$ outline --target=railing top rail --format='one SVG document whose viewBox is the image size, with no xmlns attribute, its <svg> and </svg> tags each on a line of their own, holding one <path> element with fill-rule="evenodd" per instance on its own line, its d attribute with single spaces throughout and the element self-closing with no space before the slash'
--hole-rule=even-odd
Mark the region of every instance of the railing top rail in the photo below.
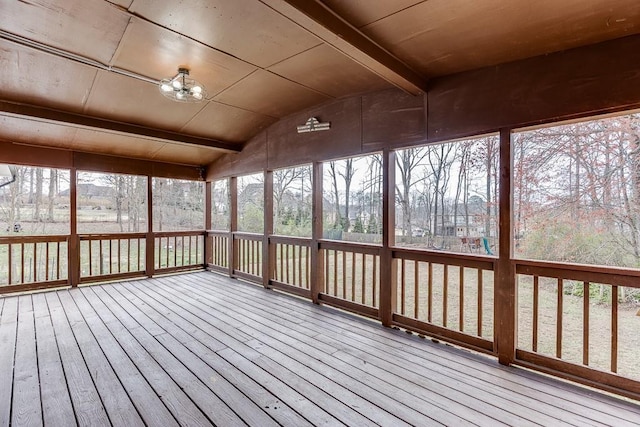
<svg viewBox="0 0 640 427">
<path fill-rule="evenodd" d="M 262 240 L 264 235 L 259 233 L 239 232 L 238 233 L 237 231 L 232 233 L 234 237 L 234 238 L 247 240 L 260 241 Z"/>
<path fill-rule="evenodd" d="M 291 244 L 302 246 L 311 246 L 311 238 L 299 237 L 288 236 L 276 235 L 270 235 L 268 240 L 272 243 Z"/>
<path fill-rule="evenodd" d="M 171 237 L 178 236 L 176 237 L 185 236 L 192 236 L 196 235 L 201 236 L 207 235 L 205 230 L 188 230 L 186 231 L 160 231 L 152 233 L 154 237 Z"/>
<path fill-rule="evenodd" d="M 439 264 L 452 265 L 473 268 L 478 268 L 490 271 L 494 269 L 496 258 L 484 255 L 472 255 L 438 251 L 415 249 L 410 249 L 398 247 L 392 247 L 392 258 L 417 261 L 430 262 Z"/>
<path fill-rule="evenodd" d="M 583 281 L 594 283 L 617 285 L 629 287 L 640 288 L 640 270 L 628 269 L 617 267 L 611 267 L 580 264 L 569 264 L 545 261 L 527 260 L 514 260 L 517 274 L 534 275 L 562 279 Z"/>
<path fill-rule="evenodd" d="M 60 242 L 65 242 L 69 240 L 70 235 L 38 235 L 36 236 L 32 235 L 30 236 L 0 236 L 0 244 L 8 244 L 31 243 Z"/>
<path fill-rule="evenodd" d="M 145 238 L 147 233 L 141 232 L 137 232 L 135 233 L 110 233 L 88 234 L 79 234 L 78 236 L 80 240 L 108 240 L 106 239 L 113 240 L 122 239 L 141 238 Z"/>
<path fill-rule="evenodd" d="M 217 235 L 228 236 L 231 232 L 228 230 L 219 230 L 215 229 L 213 230 L 206 230 L 206 233 L 209 235 Z"/>
<path fill-rule="evenodd" d="M 342 251 L 368 254 L 375 255 L 379 255 L 382 250 L 382 246 L 378 245 L 354 242 L 349 242 L 329 240 L 320 240 L 320 249 L 338 250 Z"/>
</svg>

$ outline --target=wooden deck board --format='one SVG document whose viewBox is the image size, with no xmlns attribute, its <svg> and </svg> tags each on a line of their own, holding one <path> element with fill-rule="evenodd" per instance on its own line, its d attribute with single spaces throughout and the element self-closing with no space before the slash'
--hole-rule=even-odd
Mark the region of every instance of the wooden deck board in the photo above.
<svg viewBox="0 0 640 427">
<path fill-rule="evenodd" d="M 595 425 L 628 426 L 640 424 L 640 405 L 517 368 L 504 367 L 484 356 L 425 340 L 340 311 L 210 273 L 196 273 L 0 299 L 0 425 L 188 425 L 389 425 Z"/>
<path fill-rule="evenodd" d="M 49 311 L 44 294 L 34 294 L 33 299 L 37 345 L 37 356 L 44 424 L 53 426 L 74 425 L 76 421 L 70 397 L 67 391 L 67 386 L 58 349 Z"/>
<path fill-rule="evenodd" d="M 12 425 L 43 425 L 38 372 L 36 349 L 35 324 L 32 300 L 30 295 L 19 296 L 18 305 L 18 325 L 15 354 L 15 360 L 13 380 Z"/>
<path fill-rule="evenodd" d="M 303 301 L 294 300 L 284 295 L 277 295 L 265 301 L 244 287 L 233 291 L 237 296 L 241 295 L 241 301 L 256 304 L 259 300 L 263 311 L 268 306 L 277 307 L 279 298 L 286 299 L 288 314 L 295 313 L 295 317 L 308 318 L 307 322 L 299 325 L 311 329 L 315 339 L 340 348 L 353 351 L 359 346 L 370 353 L 374 353 L 378 359 L 386 357 L 399 366 L 418 366 L 426 359 L 438 369 L 429 371 L 429 379 L 437 372 L 446 371 L 450 372 L 452 384 L 468 381 L 475 386 L 500 382 L 500 388 L 493 388 L 491 394 L 501 393 L 503 389 L 514 393 L 509 398 L 521 411 L 519 393 L 525 395 L 530 401 L 526 405 L 543 409 L 548 404 L 560 409 L 561 419 L 566 421 L 574 412 L 587 417 L 595 417 L 596 422 L 614 425 L 635 425 L 622 417 L 615 416 L 615 407 L 621 405 L 624 414 L 635 413 L 640 416 L 637 406 L 630 406 L 622 400 L 609 399 L 601 393 L 579 389 L 589 395 L 589 405 L 585 405 L 584 399 L 575 394 L 576 386 L 518 369 L 508 368 L 489 362 L 482 356 L 440 345 L 434 345 L 416 337 L 396 333 L 392 330 L 384 329 L 375 330 L 369 326 L 370 322 L 335 311 L 329 311 L 314 307 L 310 310 Z M 448 357 L 443 357 L 442 352 L 454 351 L 457 357 L 461 356 L 459 363 L 451 364 Z M 523 376 L 534 380 L 524 381 L 519 380 Z M 322 325 L 331 325 L 330 329 Z M 579 418 L 581 423 L 585 418 Z"/>
<path fill-rule="evenodd" d="M 163 403 L 145 378 L 136 367 L 133 362 L 90 305 L 83 293 L 77 292 L 71 292 L 72 296 L 85 321 L 100 344 L 105 356 L 109 361 L 144 421 L 148 425 L 177 426 L 178 424 L 174 417 Z"/>
<path fill-rule="evenodd" d="M 398 355 L 394 348 L 371 341 L 361 344 L 362 337 L 348 329 L 336 332 L 323 327 L 324 322 L 317 322 L 317 317 L 311 316 L 315 322 L 289 324 L 289 328 L 317 332 L 313 337 L 314 341 L 323 342 L 340 350 L 333 355 L 357 369 L 361 366 L 369 372 L 375 371 L 380 378 L 389 378 L 402 384 L 402 390 L 409 390 L 418 397 L 436 386 L 432 393 L 422 397 L 436 404 L 440 402 L 446 407 L 452 407 L 446 400 L 453 398 L 469 407 L 456 408 L 455 412 L 460 415 L 466 413 L 477 419 L 488 404 L 498 406 L 503 413 L 500 420 L 515 423 L 514 414 L 509 414 L 509 410 L 517 410 L 517 418 L 524 418 L 533 423 L 541 422 L 548 424 L 560 425 L 567 423 L 584 421 L 562 410 L 560 420 L 546 414 L 553 413 L 554 407 L 543 402 L 523 398 L 516 392 L 493 388 L 486 386 L 488 378 L 481 380 L 475 378 L 477 371 L 460 372 L 458 369 L 442 364 L 440 360 L 432 359 L 433 364 L 439 367 L 438 371 L 420 367 L 420 358 L 401 357 L 406 363 L 397 366 Z M 283 317 L 278 318 L 277 312 L 269 304 L 263 303 L 256 314 L 262 317 L 269 317 L 276 323 L 284 322 Z M 241 304 L 256 308 L 255 301 L 251 301 L 251 295 L 246 295 Z M 229 291 L 221 290 L 216 293 L 216 298 L 223 298 Z M 305 313 L 298 313 L 297 319 L 305 319 Z M 477 395 L 477 390 L 487 391 L 486 394 Z M 439 390 L 446 396 L 434 395 Z M 519 392 L 527 391 L 521 386 Z M 449 383 L 455 385 L 447 387 Z M 518 424 L 524 423 L 520 419 Z M 473 400 L 477 400 L 477 406 Z"/>
</svg>

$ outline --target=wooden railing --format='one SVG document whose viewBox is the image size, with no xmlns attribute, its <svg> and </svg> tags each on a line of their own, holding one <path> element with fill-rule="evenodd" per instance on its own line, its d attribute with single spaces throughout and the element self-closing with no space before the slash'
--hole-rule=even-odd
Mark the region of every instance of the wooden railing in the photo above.
<svg viewBox="0 0 640 427">
<path fill-rule="evenodd" d="M 262 252 L 263 236 L 259 234 L 240 232 L 233 232 L 234 243 L 233 266 L 233 275 L 253 282 L 262 283 Z"/>
<path fill-rule="evenodd" d="M 205 231 L 178 231 L 174 232 L 154 232 L 154 245 L 155 253 L 154 268 L 156 273 L 165 273 L 203 268 L 205 263 L 204 256 L 204 245 Z"/>
<path fill-rule="evenodd" d="M 68 284 L 68 246 L 69 236 L 22 236 L 0 237 L 0 293 L 16 292 L 28 289 L 39 289 L 64 285 Z"/>
<path fill-rule="evenodd" d="M 207 231 L 207 237 L 211 246 L 211 258 L 207 262 L 209 268 L 224 272 L 228 272 L 229 264 L 229 237 L 230 233 L 227 231 Z"/>
<path fill-rule="evenodd" d="M 591 382 L 595 385 L 628 390 L 640 395 L 640 367 L 638 363 L 640 356 L 638 333 L 640 329 L 640 319 L 638 309 L 635 305 L 621 301 L 623 288 L 640 289 L 640 272 L 615 268 L 519 260 L 515 264 L 517 277 L 518 305 L 518 342 L 516 357 L 519 363 L 570 378 L 581 377 L 583 382 Z"/>
<path fill-rule="evenodd" d="M 310 298 L 311 239 L 280 236 L 269 236 L 270 253 L 272 262 L 270 270 L 270 286 Z"/>
<path fill-rule="evenodd" d="M 145 272 L 145 233 L 117 233 L 112 234 L 93 234 L 79 235 L 80 247 L 80 282 L 83 283 L 103 280 L 142 276 Z"/>
<path fill-rule="evenodd" d="M 392 255 L 396 277 L 396 306 L 393 315 L 393 323 L 405 328 L 435 336 L 486 352 L 494 353 L 493 335 L 494 300 L 493 273 L 495 259 L 491 258 L 441 252 L 437 253 L 397 248 L 393 248 Z"/>
<path fill-rule="evenodd" d="M 319 299 L 324 302 L 360 314 L 375 318 L 379 318 L 380 260 L 381 247 L 376 245 L 348 243 L 332 241 L 320 241 L 321 256 L 324 264 L 324 292 L 319 295 Z"/>
</svg>

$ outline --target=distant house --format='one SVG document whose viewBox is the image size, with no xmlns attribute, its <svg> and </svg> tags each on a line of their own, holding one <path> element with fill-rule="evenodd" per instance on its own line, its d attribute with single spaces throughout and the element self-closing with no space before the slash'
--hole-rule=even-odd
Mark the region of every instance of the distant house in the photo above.
<svg viewBox="0 0 640 427">
<path fill-rule="evenodd" d="M 83 197 L 91 199 L 96 198 L 109 198 L 113 196 L 114 192 L 113 187 L 107 186 L 101 186 L 90 183 L 78 183 L 77 186 L 77 193 L 78 197 Z M 69 197 L 70 193 L 69 188 L 58 193 L 58 197 L 59 196 Z"/>
</svg>

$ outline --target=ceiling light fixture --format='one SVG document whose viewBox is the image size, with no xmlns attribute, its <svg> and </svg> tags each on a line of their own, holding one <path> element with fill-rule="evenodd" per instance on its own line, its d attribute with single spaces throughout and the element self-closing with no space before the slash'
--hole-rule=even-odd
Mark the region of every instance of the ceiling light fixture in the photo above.
<svg viewBox="0 0 640 427">
<path fill-rule="evenodd" d="M 206 91 L 203 85 L 193 79 L 188 77 L 189 73 L 189 70 L 185 68 L 179 68 L 176 76 L 161 80 L 159 87 L 160 92 L 164 96 L 170 99 L 178 102 L 195 103 L 203 101 L 206 97 Z"/>
</svg>

